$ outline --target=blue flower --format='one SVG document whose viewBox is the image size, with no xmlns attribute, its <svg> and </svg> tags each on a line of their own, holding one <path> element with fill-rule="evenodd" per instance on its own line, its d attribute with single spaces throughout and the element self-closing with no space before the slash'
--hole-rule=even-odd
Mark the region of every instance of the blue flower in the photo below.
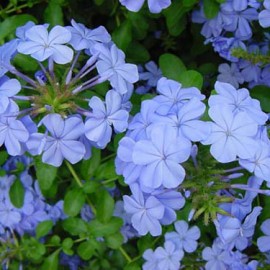
<svg viewBox="0 0 270 270">
<path fill-rule="evenodd" d="M 162 9 L 164 9 L 171 5 L 171 0 L 148 0 L 148 5 L 151 13 L 160 13 Z M 139 0 L 133 1 L 135 0 L 120 0 L 120 3 L 125 6 L 128 10 L 135 12 L 139 11 L 143 5 L 145 0 Z"/>
<path fill-rule="evenodd" d="M 129 64 L 125 63 L 125 54 L 113 44 L 109 48 L 102 44 L 95 45 L 93 50 L 95 53 L 99 53 L 98 61 L 97 61 L 96 65 L 98 72 L 102 77 L 106 77 L 110 82 L 112 87 L 121 94 L 124 94 L 128 92 L 128 88 L 130 84 L 138 81 L 139 77 L 137 66 L 133 64 Z"/>
<path fill-rule="evenodd" d="M 251 98 L 248 89 L 242 88 L 237 90 L 230 84 L 217 81 L 215 84 L 215 89 L 218 95 L 211 95 L 208 102 L 210 107 L 215 107 L 213 106 L 221 107 L 225 107 L 223 106 L 229 107 L 232 112 L 236 114 L 240 112 L 246 112 L 247 116 L 251 118 L 259 124 L 264 125 L 268 118 L 267 114 L 262 111 L 259 101 Z"/>
<path fill-rule="evenodd" d="M 73 47 L 75 50 L 79 51 L 85 49 L 89 49 L 97 43 L 106 43 L 110 42 L 111 38 L 109 34 L 106 29 L 102 26 L 99 27 L 94 29 L 93 30 L 89 29 L 82 24 L 80 23 L 76 23 L 72 18 L 71 22 L 72 26 L 67 26 L 66 29 L 67 29 L 71 32 L 72 36 L 70 41 L 69 42 Z"/>
<path fill-rule="evenodd" d="M 262 224 L 260 228 L 265 235 L 266 236 L 262 236 L 257 239 L 257 243 L 258 247 L 261 252 L 266 252 L 270 251 L 270 219 L 266 219 Z"/>
<path fill-rule="evenodd" d="M 42 156 L 42 161 L 49 164 L 59 167 L 63 163 L 64 158 L 71 162 L 72 164 L 76 163 L 84 157 L 85 151 L 84 145 L 77 139 L 82 135 L 84 131 L 84 127 L 81 118 L 75 116 L 63 120 L 59 114 L 50 114 L 43 118 L 42 123 L 47 129 L 51 135 L 46 137 L 46 142 L 44 148 L 44 152 Z"/>
<path fill-rule="evenodd" d="M 219 65 L 218 70 L 220 74 L 217 77 L 218 81 L 222 82 L 229 83 L 235 87 L 236 88 L 238 88 L 240 83 L 241 84 L 244 83 L 244 79 L 239 69 L 239 66 L 235 63 L 231 63 L 231 65 L 227 64 L 228 63 L 224 63 Z"/>
<path fill-rule="evenodd" d="M 20 155 L 21 155 L 23 150 L 22 147 L 21 143 L 25 143 L 28 139 L 29 138 L 29 134 L 26 128 L 21 121 L 16 119 L 16 117 L 18 113 L 18 108 L 16 104 L 10 103 L 9 104 L 6 111 L 0 115 L 0 146 L 4 144 L 6 148 L 8 153 L 13 156 Z"/>
<path fill-rule="evenodd" d="M 162 231 L 161 225 L 159 220 L 163 217 L 164 213 L 164 206 L 154 196 L 150 196 L 146 199 L 136 183 L 131 186 L 132 196 L 123 195 L 124 204 L 124 208 L 126 212 L 132 214 L 131 220 L 133 227 L 137 230 L 140 235 L 145 235 L 149 232 L 152 236 L 156 236 L 161 235 Z"/>
<path fill-rule="evenodd" d="M 265 8 L 265 9 L 260 12 L 258 16 L 258 18 L 260 25 L 264 28 L 266 28 L 270 26 L 270 1 L 268 0 L 264 0 L 263 4 Z"/>
<path fill-rule="evenodd" d="M 189 253 L 191 253 L 195 251 L 198 245 L 197 241 L 200 237 L 200 231 L 198 227 L 197 226 L 193 226 L 190 228 L 188 227 L 188 223 L 183 220 L 179 221 L 174 222 L 175 231 L 166 233 L 165 236 L 166 241 L 171 241 L 175 244 L 177 249 L 179 250 L 183 250 Z"/>
<path fill-rule="evenodd" d="M 229 266 L 232 261 L 232 259 L 229 251 L 224 249 L 223 245 L 220 243 L 219 239 L 215 239 L 213 244 L 211 248 L 209 247 L 204 248 L 202 254 L 203 259 L 208 262 L 205 265 L 205 269 L 208 270 L 212 270 L 216 269 L 223 270 L 229 269 L 227 267 Z"/>
<path fill-rule="evenodd" d="M 157 125 L 149 131 L 149 140 L 141 140 L 136 142 L 132 156 L 133 162 L 137 165 L 143 165 L 140 177 L 140 183 L 146 187 L 155 188 L 162 186 L 169 188 L 175 188 L 182 182 L 185 176 L 185 171 L 179 163 L 186 161 L 189 157 L 191 149 L 191 143 L 184 138 L 177 136 L 176 132 L 172 127 L 164 125 L 165 126 Z"/>
<path fill-rule="evenodd" d="M 105 104 L 99 97 L 94 97 L 89 101 L 89 105 L 92 109 L 92 112 L 85 122 L 85 136 L 91 141 L 96 143 L 99 148 L 104 148 L 108 144 L 111 139 L 112 131 L 112 125 L 116 133 L 125 131 L 128 125 L 128 119 L 129 115 L 127 111 L 122 109 L 122 100 L 120 94 L 113 90 L 111 90 L 106 93 Z"/>
<path fill-rule="evenodd" d="M 196 97 L 200 100 L 204 100 L 205 96 L 201 94 L 199 90 L 195 87 L 186 88 L 182 88 L 181 84 L 173 80 L 168 79 L 164 77 L 158 81 L 157 87 L 157 91 L 160 95 L 156 96 L 153 100 L 160 104 L 159 105 L 157 112 L 162 115 L 166 115 L 169 113 L 177 111 L 177 109 L 181 107 L 182 104 L 194 97 Z"/>
<path fill-rule="evenodd" d="M 0 76 L 0 113 L 3 113 L 7 108 L 10 101 L 10 98 L 14 96 L 21 90 L 21 86 L 18 80 L 16 79 L 10 79 L 6 76 L 2 76 L 1 78 Z"/>
<path fill-rule="evenodd" d="M 154 61 L 150 61 L 145 64 L 145 67 L 147 71 L 141 72 L 139 74 L 140 80 L 144 80 L 147 81 L 147 85 L 151 87 L 156 87 L 157 85 L 158 80 L 162 77 L 162 73 L 160 69 L 157 66 Z"/>
<path fill-rule="evenodd" d="M 65 28 L 61 26 L 57 26 L 53 27 L 49 34 L 47 28 L 43 25 L 37 25 L 32 27 L 26 31 L 25 35 L 27 39 L 19 42 L 17 50 L 21 53 L 26 54 L 30 54 L 31 56 L 39 61 L 43 61 L 50 58 L 55 62 L 59 64 L 65 64 L 71 62 L 73 55 L 73 50 L 67 46 L 63 45 L 70 41 L 71 37 L 71 33 Z"/>
<path fill-rule="evenodd" d="M 211 144 L 210 151 L 214 158 L 220 162 L 225 163 L 230 162 L 236 160 L 237 156 L 241 158 L 251 158 L 256 150 L 256 141 L 251 137 L 256 134 L 258 129 L 258 125 L 242 111 L 237 114 L 235 116 L 227 106 L 221 107 L 214 106 L 209 109 L 209 114 L 211 118 L 216 122 L 212 124 L 212 131 L 209 137 L 204 141 L 201 142 L 204 144 Z"/>
</svg>

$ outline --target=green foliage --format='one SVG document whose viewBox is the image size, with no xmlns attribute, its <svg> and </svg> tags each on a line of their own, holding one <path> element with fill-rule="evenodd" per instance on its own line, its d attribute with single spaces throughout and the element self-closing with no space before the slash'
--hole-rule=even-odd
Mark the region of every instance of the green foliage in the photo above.
<svg viewBox="0 0 270 270">
<path fill-rule="evenodd" d="M 270 87 L 259 85 L 254 87 L 253 87 L 250 92 L 251 97 L 252 97 L 259 100 L 260 102 L 261 108 L 266 112 L 270 113 Z"/>
<path fill-rule="evenodd" d="M 163 76 L 167 77 L 167 78 L 175 80 L 180 82 L 181 74 L 186 71 L 186 68 L 184 64 L 181 60 L 180 58 L 175 55 L 167 53 L 162 55 L 159 58 L 159 66 L 162 72 Z"/>
<path fill-rule="evenodd" d="M 188 70 L 182 73 L 181 74 L 179 80 L 181 83 L 183 87 L 197 87 L 198 89 L 202 89 L 203 83 L 203 79 L 202 75 L 198 72 L 194 70 Z"/>
<path fill-rule="evenodd" d="M 64 25 L 63 10 L 62 12 L 61 1 L 59 4 L 59 1 L 55 0 L 49 0 L 49 3 L 45 10 L 44 15 L 44 21 L 48 22 L 50 25 L 51 26 L 60 25 Z"/>
<path fill-rule="evenodd" d="M 92 155 L 90 159 L 82 161 L 80 167 L 80 172 L 82 176 L 83 179 L 87 180 L 93 177 L 94 173 L 99 166 L 101 161 L 101 153 L 100 149 L 92 148 Z"/>
<path fill-rule="evenodd" d="M 74 217 L 70 217 L 66 219 L 62 222 L 63 228 L 63 229 L 72 235 L 75 236 L 83 234 L 86 234 L 88 230 L 87 223 L 83 220 L 79 218 Z"/>
<path fill-rule="evenodd" d="M 53 223 L 51 220 L 46 220 L 42 222 L 37 225 L 36 230 L 36 236 L 38 239 L 47 235 L 52 229 L 54 224 Z"/>
<path fill-rule="evenodd" d="M 68 190 L 64 198 L 64 211 L 67 215 L 72 217 L 77 215 L 80 211 L 85 202 L 86 197 L 84 192 L 82 188 L 75 188 Z"/>
<path fill-rule="evenodd" d="M 204 15 L 205 13 L 206 18 L 211 19 L 213 18 L 218 14 L 219 10 L 219 5 L 218 1 L 214 0 L 204 0 L 203 5 Z"/>
<path fill-rule="evenodd" d="M 113 214 L 114 208 L 114 201 L 112 197 L 110 196 L 109 192 L 104 189 L 100 190 L 98 190 L 96 194 L 98 195 L 96 199 L 97 199 L 97 202 L 96 207 L 97 213 L 96 218 L 100 221 L 105 223 L 109 221 Z"/>
<path fill-rule="evenodd" d="M 130 21 L 126 20 L 121 25 L 116 28 L 112 34 L 112 38 L 118 48 L 123 49 L 121 50 L 126 51 L 128 46 L 132 39 L 132 30 Z"/>
<path fill-rule="evenodd" d="M 17 27 L 23 25 L 29 21 L 31 21 L 36 22 L 36 18 L 31 15 L 27 14 L 19 14 L 21 15 L 16 15 L 8 17 L 2 22 L 0 24 L 0 41 L 2 41 L 8 37 L 9 35 L 14 34 Z"/>
<path fill-rule="evenodd" d="M 41 270 L 49 270 L 47 269 L 53 270 L 57 270 L 59 265 L 59 257 L 60 249 L 59 249 L 55 251 L 47 257 L 44 261 L 44 262 L 41 267 Z"/>
<path fill-rule="evenodd" d="M 16 179 L 13 183 L 9 191 L 9 193 L 10 199 L 12 203 L 15 207 L 20 208 L 23 206 L 24 202 L 24 195 L 25 193 L 24 188 L 20 180 L 18 179 Z"/>
<path fill-rule="evenodd" d="M 48 164 L 43 163 L 40 157 L 36 157 L 34 160 L 36 172 L 36 176 L 39 183 L 40 188 L 42 192 L 43 192 L 50 189 L 52 187 L 53 183 L 56 178 L 57 174 L 57 168 Z"/>
</svg>

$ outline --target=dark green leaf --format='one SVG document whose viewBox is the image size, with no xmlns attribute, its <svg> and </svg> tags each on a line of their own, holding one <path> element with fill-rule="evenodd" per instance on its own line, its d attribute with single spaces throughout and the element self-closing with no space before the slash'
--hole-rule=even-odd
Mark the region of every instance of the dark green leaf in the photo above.
<svg viewBox="0 0 270 270">
<path fill-rule="evenodd" d="M 96 192 L 99 187 L 100 187 L 100 183 L 96 182 L 93 180 L 89 180 L 88 182 L 84 183 L 83 187 L 83 191 L 87 194 L 90 194 Z"/>
<path fill-rule="evenodd" d="M 121 23 L 121 25 L 117 28 L 116 28 L 112 34 L 112 38 L 115 43 L 117 46 L 119 48 L 125 52 L 132 39 L 132 29 L 130 21 L 126 20 L 125 22 Z"/>
<path fill-rule="evenodd" d="M 85 193 L 84 193 L 82 188 L 73 188 L 67 192 L 64 198 L 64 213 L 70 216 L 76 216 L 80 211 L 85 202 Z"/>
<path fill-rule="evenodd" d="M 138 63 L 146 62 L 150 60 L 150 55 L 146 48 L 138 42 L 136 42 L 134 41 L 129 44 L 127 48 L 127 53 L 126 51 L 128 61 Z"/>
<path fill-rule="evenodd" d="M 102 189 L 98 192 L 97 193 L 97 203 L 96 208 L 97 212 L 96 216 L 98 220 L 105 223 L 108 222 L 113 214 L 114 208 L 114 201 L 107 190 L 103 189 Z"/>
<path fill-rule="evenodd" d="M 201 89 L 203 85 L 203 76 L 198 72 L 194 70 L 189 70 L 184 72 L 180 75 L 179 81 L 181 82 L 181 83 L 183 87 L 196 87 L 199 89 Z"/>
<path fill-rule="evenodd" d="M 7 160 L 8 156 L 8 153 L 5 151 L 0 151 L 0 166 L 4 164 Z"/>
<path fill-rule="evenodd" d="M 179 81 L 181 77 L 181 75 L 186 69 L 185 65 L 183 63 L 180 58 L 173 54 L 166 53 L 166 54 L 161 55 L 159 59 L 159 64 L 160 68 L 162 71 L 163 76 L 167 77 L 167 78 Z"/>
<path fill-rule="evenodd" d="M 118 249 L 123 243 L 123 236 L 121 232 L 116 232 L 118 233 L 115 233 L 106 237 L 106 240 L 105 238 L 108 247 L 114 249 Z"/>
<path fill-rule="evenodd" d="M 92 148 L 92 155 L 90 159 L 82 161 L 80 169 L 83 179 L 87 180 L 91 178 L 98 167 L 100 163 L 101 159 L 101 153 L 100 149 Z"/>
<path fill-rule="evenodd" d="M 82 234 L 87 233 L 88 227 L 87 229 L 87 225 L 85 221 L 79 218 L 70 217 L 70 218 L 65 219 L 62 224 L 65 231 L 69 232 L 70 234 L 75 236 L 78 235 Z"/>
<path fill-rule="evenodd" d="M 64 25 L 63 18 L 63 12 L 60 4 L 55 1 L 50 1 L 48 6 L 46 8 L 44 14 L 44 20 L 52 26 L 59 25 Z"/>
<path fill-rule="evenodd" d="M 16 28 L 25 24 L 29 21 L 37 22 L 36 18 L 30 15 L 26 14 L 22 14 L 20 15 L 16 15 L 9 17 L 7 17 L 4 21 L 0 23 L 0 40 L 2 40 L 12 33 L 15 33 Z"/>
<path fill-rule="evenodd" d="M 51 230 L 53 226 L 53 222 L 51 220 L 48 220 L 44 221 L 38 224 L 36 228 L 36 236 L 38 239 L 42 237 L 47 235 Z"/>
<path fill-rule="evenodd" d="M 115 171 L 115 163 L 113 159 L 111 159 L 106 162 L 101 164 L 98 168 L 95 174 L 96 178 L 101 179 L 109 179 L 116 178 L 118 177 Z"/>
<path fill-rule="evenodd" d="M 219 4 L 214 0 L 204 0 L 203 3 L 203 10 L 206 17 L 206 18 L 211 19 L 217 16 L 218 13 L 220 8 Z"/>
<path fill-rule="evenodd" d="M 44 261 L 43 265 L 41 266 L 41 270 L 57 270 L 59 265 L 59 257 L 60 249 L 57 250 L 47 257 Z"/>
<path fill-rule="evenodd" d="M 266 86 L 258 85 L 260 86 L 255 86 L 255 87 L 251 89 L 250 93 L 251 97 L 252 97 L 259 100 L 262 110 L 268 113 L 270 113 L 270 88 Z"/>
<path fill-rule="evenodd" d="M 108 221 L 110 222 L 106 223 L 105 224 L 97 220 L 97 219 L 90 221 L 89 226 L 89 231 L 93 236 L 98 237 L 103 236 L 107 236 L 111 235 L 115 233 L 120 229 L 123 224 L 123 220 L 121 218 L 113 217 Z"/>
<path fill-rule="evenodd" d="M 57 168 L 53 166 L 42 162 L 40 157 L 38 157 L 34 158 L 37 180 L 38 180 L 41 191 L 45 191 L 49 189 L 52 186 L 55 179 L 57 175 Z"/>
<path fill-rule="evenodd" d="M 139 264 L 140 263 L 134 262 L 127 264 L 124 268 L 124 270 L 141 270 L 141 268 Z"/>
<path fill-rule="evenodd" d="M 28 72 L 29 71 L 36 71 L 38 67 L 38 65 L 37 61 L 30 57 L 26 55 L 21 54 L 17 54 L 14 58 L 13 60 L 15 65 L 19 67 L 23 70 Z"/>
<path fill-rule="evenodd" d="M 18 179 L 16 179 L 11 186 L 9 192 L 10 199 L 12 203 L 15 207 L 20 208 L 23 206 L 24 201 L 24 197 L 25 191 L 23 186 L 20 180 Z"/>
<path fill-rule="evenodd" d="M 89 260 L 93 255 L 95 251 L 95 247 L 92 243 L 91 241 L 85 241 L 87 242 L 82 242 L 78 247 L 77 251 L 79 256 L 84 260 Z"/>
</svg>

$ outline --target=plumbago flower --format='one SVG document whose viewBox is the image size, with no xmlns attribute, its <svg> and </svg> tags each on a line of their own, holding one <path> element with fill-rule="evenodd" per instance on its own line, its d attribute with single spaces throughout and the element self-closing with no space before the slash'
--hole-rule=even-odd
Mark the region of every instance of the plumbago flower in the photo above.
<svg viewBox="0 0 270 270">
<path fill-rule="evenodd" d="M 93 29 L 89 29 L 85 26 L 72 20 L 71 25 L 66 27 L 56 26 L 50 29 L 49 24 L 35 25 L 32 21 L 16 30 L 17 38 L 0 47 L 0 64 L 1 68 L 0 79 L 0 146 L 4 144 L 10 155 L 21 155 L 26 151 L 34 155 L 42 155 L 43 162 L 59 167 L 66 158 L 72 165 L 84 158 L 91 158 L 91 147 L 104 148 L 110 141 L 113 134 L 113 130 L 117 133 L 123 132 L 127 129 L 130 108 L 129 99 L 133 90 L 133 83 L 137 81 L 139 77 L 136 65 L 125 63 L 125 55 L 111 40 L 110 35 L 103 26 Z M 28 55 L 37 61 L 40 68 L 35 74 L 34 78 L 29 77 L 15 67 L 12 62 L 15 54 Z M 105 102 L 101 93 L 96 93 L 92 90 L 94 86 L 107 80 L 111 83 L 111 89 L 105 96 Z M 83 92 L 92 89 L 91 100 L 87 99 Z M 80 59 L 85 59 L 84 63 L 80 66 Z M 84 52 L 88 53 L 84 57 L 80 57 Z M 58 74 L 66 74 L 59 78 Z M 20 100 L 24 101 L 22 106 Z M 11 78 L 9 74 L 16 78 Z M 28 89 L 27 93 L 24 89 Z"/>
<path fill-rule="evenodd" d="M 159 13 L 164 9 L 170 6 L 171 2 L 171 0 L 147 0 L 149 8 L 151 13 Z M 120 3 L 125 6 L 128 10 L 135 12 L 139 11 L 142 7 L 145 1 L 143 0 L 133 1 L 135 0 L 120 0 Z"/>
</svg>

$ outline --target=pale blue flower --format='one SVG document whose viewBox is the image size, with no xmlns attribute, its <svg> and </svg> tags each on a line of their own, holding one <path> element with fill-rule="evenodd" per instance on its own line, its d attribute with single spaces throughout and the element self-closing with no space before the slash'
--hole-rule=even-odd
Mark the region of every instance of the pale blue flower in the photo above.
<svg viewBox="0 0 270 270">
<path fill-rule="evenodd" d="M 110 81 L 111 85 L 115 90 L 121 94 L 127 93 L 128 91 L 129 84 L 134 83 L 138 81 L 139 77 L 137 66 L 133 64 L 129 64 L 125 63 L 125 54 L 113 44 L 109 47 L 107 47 L 102 44 L 96 44 L 93 49 L 95 53 L 99 53 L 98 62 L 97 60 L 96 67 L 98 72 L 101 76 L 106 78 Z"/>
<path fill-rule="evenodd" d="M 46 137 L 46 143 L 44 147 L 44 152 L 42 156 L 42 161 L 49 164 L 59 167 L 62 163 L 64 159 L 66 159 L 73 164 L 76 163 L 84 157 L 85 151 L 84 145 L 78 141 L 79 137 L 83 134 L 84 130 L 84 126 L 80 117 L 71 117 L 64 120 L 62 118 L 59 114 L 50 114 L 43 118 L 42 123 L 47 129 L 51 135 Z"/>
<path fill-rule="evenodd" d="M 97 43 L 106 43 L 110 42 L 111 38 L 109 34 L 106 29 L 102 26 L 100 26 L 94 29 L 90 29 L 84 26 L 83 24 L 75 22 L 72 18 L 71 22 L 72 26 L 67 26 L 66 29 L 67 29 L 71 32 L 72 36 L 70 41 L 69 42 L 73 47 L 75 50 L 79 51 L 85 49 L 89 49 Z"/>
<path fill-rule="evenodd" d="M 107 92 L 105 99 L 105 103 L 99 98 L 95 96 L 89 101 L 89 105 L 92 109 L 92 112 L 87 119 L 85 123 L 85 136 L 91 141 L 96 143 L 99 148 L 105 148 L 108 143 L 110 142 L 112 134 L 112 126 L 117 134 L 118 133 L 125 131 L 128 125 L 128 121 L 129 113 L 121 108 L 122 100 L 120 94 L 113 90 Z"/>
<path fill-rule="evenodd" d="M 137 230 L 140 235 L 145 235 L 149 232 L 153 236 L 157 236 L 161 234 L 162 230 L 161 225 L 159 220 L 163 217 L 164 213 L 164 206 L 153 196 L 149 196 L 146 200 L 143 194 L 136 183 L 130 187 L 132 191 L 132 196 L 123 195 L 124 207 L 126 212 L 132 214 L 131 220 L 133 227 Z"/>
<path fill-rule="evenodd" d="M 149 136 L 149 140 L 141 140 L 135 143 L 135 144 L 132 156 L 133 162 L 137 165 L 143 165 L 140 177 L 140 183 L 146 187 L 155 188 L 163 186 L 167 188 L 174 188 L 181 184 L 185 176 L 185 171 L 179 163 L 186 161 L 189 157 L 191 149 L 191 143 L 185 138 L 178 137 L 176 132 L 172 127 L 164 125 L 165 126 L 157 125 L 151 129 Z"/>
<path fill-rule="evenodd" d="M 266 252 L 270 251 L 270 219 L 266 219 L 262 224 L 260 228 L 265 235 L 260 237 L 257 239 L 257 243 L 258 247 L 261 252 Z"/>
<path fill-rule="evenodd" d="M 236 160 L 237 157 L 244 158 L 249 158 L 253 156 L 256 149 L 256 141 L 251 137 L 256 135 L 258 129 L 258 125 L 250 118 L 243 112 L 239 112 L 238 114 L 234 115 L 230 108 L 225 106 L 220 108 L 219 106 L 214 106 L 209 109 L 209 116 L 215 121 L 212 124 L 212 130 L 210 136 L 204 141 L 201 142 L 207 145 L 211 145 L 210 151 L 214 158 L 218 160 L 219 162 L 224 163 L 230 162 Z"/>
<path fill-rule="evenodd" d="M 172 241 L 175 245 L 178 250 L 182 250 L 186 252 L 191 253 L 195 251 L 198 245 L 197 241 L 200 237 L 200 231 L 198 227 L 193 225 L 190 229 L 187 222 L 183 220 L 179 220 L 174 223 L 175 231 L 166 233 L 165 236 L 166 241 Z"/>
<path fill-rule="evenodd" d="M 171 0 L 146 0 L 148 1 L 148 5 L 151 13 L 159 13 L 164 9 L 171 5 Z M 129 10 L 133 12 L 136 12 L 140 10 L 143 5 L 145 0 L 135 0 L 137 1 L 131 0 L 120 0 L 120 3 L 126 7 Z"/>
<path fill-rule="evenodd" d="M 65 64 L 71 62 L 73 55 L 73 50 L 64 44 L 68 43 L 71 38 L 71 33 L 65 28 L 61 26 L 54 26 L 49 33 L 47 29 L 44 25 L 36 25 L 27 30 L 25 34 L 26 39 L 19 42 L 17 50 L 21 53 L 29 55 L 30 54 L 31 56 L 39 61 L 43 61 L 50 58 L 55 62 L 59 64 Z"/>
</svg>

